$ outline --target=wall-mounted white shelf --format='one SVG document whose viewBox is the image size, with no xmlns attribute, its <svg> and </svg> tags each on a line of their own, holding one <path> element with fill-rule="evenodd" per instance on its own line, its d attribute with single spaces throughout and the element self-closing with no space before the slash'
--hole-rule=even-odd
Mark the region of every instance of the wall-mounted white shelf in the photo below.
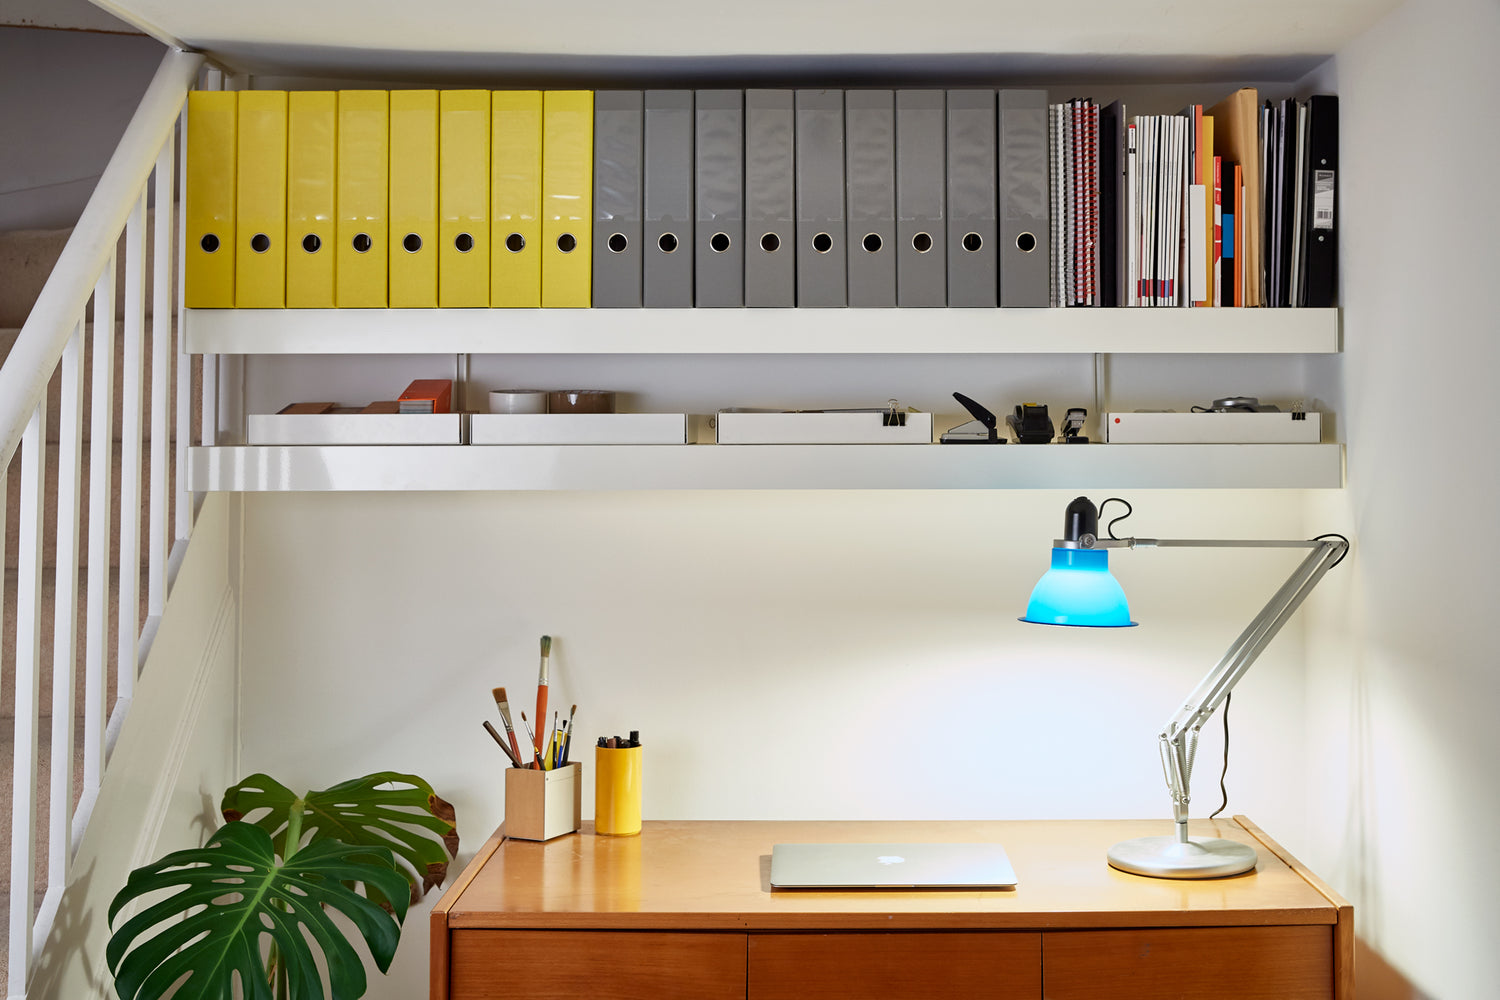
<svg viewBox="0 0 1500 1000">
<path fill-rule="evenodd" d="M 190 354 L 999 354 L 1023 353 L 1322 354 L 1339 352 L 1339 310 L 1335 309 L 724 309 L 640 310 L 590 309 L 475 309 L 185 310 L 186 343 Z"/>
<path fill-rule="evenodd" d="M 189 451 L 189 479 L 192 490 L 257 492 L 761 489 L 1097 489 L 1101 488 L 1264 489 L 1341 488 L 1342 445 L 1312 445 L 1015 445 L 989 446 L 891 445 L 440 446 L 202 447 Z"/>
</svg>

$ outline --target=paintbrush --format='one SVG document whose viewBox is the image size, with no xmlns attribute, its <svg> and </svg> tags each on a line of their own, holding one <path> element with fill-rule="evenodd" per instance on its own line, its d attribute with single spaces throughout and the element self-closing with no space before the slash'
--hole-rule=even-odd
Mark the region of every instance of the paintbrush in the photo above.
<svg viewBox="0 0 1500 1000">
<path fill-rule="evenodd" d="M 568 763 L 569 754 L 574 727 L 573 720 L 576 713 L 577 704 L 572 704 L 566 727 L 566 731 L 562 751 L 562 760 L 564 764 Z"/>
<path fill-rule="evenodd" d="M 545 769 L 544 765 L 541 758 L 540 752 L 536 747 L 536 738 L 526 717 L 524 711 L 521 711 L 521 717 L 534 750 L 534 760 L 532 764 L 532 769 Z"/>
<path fill-rule="evenodd" d="M 548 676 L 550 649 L 552 641 L 551 636 L 543 635 L 540 641 L 540 666 L 536 702 L 537 732 L 533 738 L 533 744 L 539 756 L 542 750 L 540 739 L 543 734 L 541 728 L 545 723 L 548 698 Z"/>
<path fill-rule="evenodd" d="M 485 728 L 500 747 L 510 761 L 512 766 L 516 767 L 520 767 L 519 761 L 513 756 L 510 749 L 493 726 L 488 720 L 484 720 L 483 724 Z"/>
<path fill-rule="evenodd" d="M 519 763 L 522 758 L 519 749 L 518 742 L 514 734 L 512 721 L 509 709 L 506 691 L 505 687 L 497 687 L 492 689 L 492 694 L 502 719 L 503 725 L 510 744 L 513 760 L 517 761 L 517 766 L 524 766 Z"/>
</svg>

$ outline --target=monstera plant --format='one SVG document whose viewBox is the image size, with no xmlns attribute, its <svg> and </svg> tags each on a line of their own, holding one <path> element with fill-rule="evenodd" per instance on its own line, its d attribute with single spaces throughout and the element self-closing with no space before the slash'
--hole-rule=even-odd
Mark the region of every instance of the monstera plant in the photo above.
<svg viewBox="0 0 1500 1000">
<path fill-rule="evenodd" d="M 300 796 L 265 774 L 255 774 L 227 790 L 220 807 L 227 822 L 202 847 L 175 852 L 133 872 L 109 908 L 111 926 L 127 903 L 147 895 L 152 899 L 115 929 L 106 952 L 120 1000 L 154 1000 L 169 995 L 179 998 L 274 1000 L 355 1000 L 367 991 L 364 962 L 327 911 L 336 909 L 354 925 L 382 974 L 390 968 L 408 906 L 443 880 L 458 847 L 454 811 L 421 777 L 394 772 L 380 772 Z M 321 954 L 327 977 L 327 993 L 313 945 Z"/>
</svg>

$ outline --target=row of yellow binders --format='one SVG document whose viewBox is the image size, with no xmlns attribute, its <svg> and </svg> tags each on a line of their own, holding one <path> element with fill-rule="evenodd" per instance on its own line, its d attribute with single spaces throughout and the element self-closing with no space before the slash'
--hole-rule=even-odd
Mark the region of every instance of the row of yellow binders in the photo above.
<svg viewBox="0 0 1500 1000">
<path fill-rule="evenodd" d="M 588 307 L 590 303 L 593 101 L 591 91 L 194 91 L 188 99 L 184 220 L 187 230 L 184 300 L 190 308 L 269 308 Z"/>
</svg>

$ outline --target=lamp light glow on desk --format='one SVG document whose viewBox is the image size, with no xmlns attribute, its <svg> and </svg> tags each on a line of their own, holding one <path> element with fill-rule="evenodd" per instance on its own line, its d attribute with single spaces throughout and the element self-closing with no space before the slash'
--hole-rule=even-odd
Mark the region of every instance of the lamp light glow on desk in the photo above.
<svg viewBox="0 0 1500 1000">
<path fill-rule="evenodd" d="M 1098 508 L 1084 496 L 1068 504 L 1063 538 L 1054 542 L 1050 568 L 1034 588 L 1023 621 L 1040 624 L 1110 628 L 1134 626 L 1123 590 L 1108 570 L 1108 549 L 1185 547 L 1202 548 L 1303 548 L 1312 550 L 1162 729 L 1158 738 L 1164 773 L 1173 804 L 1176 835 L 1133 839 L 1116 844 L 1107 852 L 1110 865 L 1125 872 L 1167 878 L 1208 878 L 1232 875 L 1253 869 L 1257 854 L 1251 846 L 1227 839 L 1188 837 L 1189 784 L 1200 731 L 1255 660 L 1330 568 L 1342 559 L 1350 544 L 1343 536 L 1331 535 L 1308 540 L 1237 540 L 1113 538 L 1098 538 Z"/>
</svg>

